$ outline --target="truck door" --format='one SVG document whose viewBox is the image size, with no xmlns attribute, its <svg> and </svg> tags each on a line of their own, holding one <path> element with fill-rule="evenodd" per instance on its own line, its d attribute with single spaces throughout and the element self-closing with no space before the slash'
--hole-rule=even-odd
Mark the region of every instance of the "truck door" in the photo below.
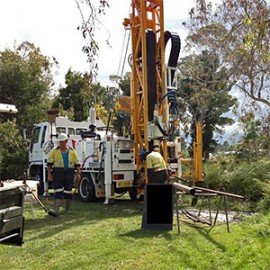
<svg viewBox="0 0 270 270">
<path fill-rule="evenodd" d="M 43 158 L 43 146 L 45 135 L 47 130 L 47 126 L 45 125 L 43 126 L 35 126 L 32 132 L 32 135 L 29 152 L 29 162 L 41 162 Z"/>
</svg>

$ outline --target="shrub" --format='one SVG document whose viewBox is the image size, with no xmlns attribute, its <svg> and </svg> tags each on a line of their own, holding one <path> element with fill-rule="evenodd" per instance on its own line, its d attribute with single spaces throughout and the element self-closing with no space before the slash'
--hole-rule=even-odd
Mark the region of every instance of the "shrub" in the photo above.
<svg viewBox="0 0 270 270">
<path fill-rule="evenodd" d="M 20 134 L 17 126 L 15 122 L 7 121 L 0 126 L 0 165 L 1 179 L 12 179 L 21 178 L 24 176 L 24 172 L 27 168 L 28 164 L 28 151 L 27 146 L 23 138 Z"/>
<path fill-rule="evenodd" d="M 218 190 L 222 190 L 224 187 L 223 175 L 222 171 L 223 171 L 217 163 L 211 163 L 206 166 L 207 168 L 206 167 L 205 181 L 208 188 Z"/>
<path fill-rule="evenodd" d="M 270 213 L 270 187 L 266 187 L 264 190 L 264 195 L 263 197 L 258 204 L 257 210 L 260 211 L 267 213 Z"/>
<path fill-rule="evenodd" d="M 208 187 L 215 190 L 219 190 L 244 196 L 247 202 L 244 206 L 253 209 L 266 211 L 270 209 L 270 186 L 267 190 L 267 186 L 270 182 L 270 162 L 268 158 L 257 161 L 249 162 L 237 159 L 237 161 L 231 156 L 221 155 L 210 161 L 205 164 L 205 170 L 206 174 L 205 181 Z"/>
</svg>

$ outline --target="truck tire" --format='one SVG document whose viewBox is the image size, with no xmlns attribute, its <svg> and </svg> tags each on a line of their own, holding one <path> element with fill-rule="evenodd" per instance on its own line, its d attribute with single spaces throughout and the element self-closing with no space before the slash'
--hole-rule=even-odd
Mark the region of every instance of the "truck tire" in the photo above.
<svg viewBox="0 0 270 270">
<path fill-rule="evenodd" d="M 143 174 L 141 171 L 139 174 L 134 176 L 135 180 L 133 184 L 134 186 L 131 188 L 129 188 L 128 192 L 131 200 L 136 201 L 143 201 L 145 196 L 141 195 L 138 196 L 138 194 L 142 194 L 144 192 L 141 192 L 143 188 L 144 190 L 144 183 Z"/>
<path fill-rule="evenodd" d="M 85 202 L 92 202 L 96 200 L 95 191 L 95 187 L 90 175 L 87 175 L 87 176 L 83 174 L 79 186 L 78 190 L 80 201 Z"/>
<path fill-rule="evenodd" d="M 134 188 L 130 188 L 128 191 L 130 198 L 132 201 L 141 201 L 145 198 L 144 197 L 143 195 L 139 196 L 138 197 L 138 192 L 136 191 L 138 191 L 136 187 L 132 187 Z"/>
<path fill-rule="evenodd" d="M 38 175 L 34 178 L 38 180 L 38 195 L 40 196 L 44 194 L 44 184 L 42 180 L 42 176 Z"/>
</svg>

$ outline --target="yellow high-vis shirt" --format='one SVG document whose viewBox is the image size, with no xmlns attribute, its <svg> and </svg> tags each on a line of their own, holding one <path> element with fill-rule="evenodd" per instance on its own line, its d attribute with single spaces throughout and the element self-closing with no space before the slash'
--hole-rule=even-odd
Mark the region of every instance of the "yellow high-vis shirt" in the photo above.
<svg viewBox="0 0 270 270">
<path fill-rule="evenodd" d="M 155 173 L 157 171 L 165 170 L 167 167 L 165 162 L 162 156 L 159 152 L 152 151 L 151 153 L 147 155 L 146 159 L 147 169 L 154 169 Z"/>
<path fill-rule="evenodd" d="M 54 147 L 50 152 L 48 156 L 47 162 L 48 164 L 52 164 L 57 168 L 64 168 L 64 162 L 61 151 L 60 151 L 59 147 Z M 77 165 L 80 165 L 77 154 L 75 150 L 71 148 L 69 148 L 68 155 L 68 168 L 73 168 Z"/>
</svg>

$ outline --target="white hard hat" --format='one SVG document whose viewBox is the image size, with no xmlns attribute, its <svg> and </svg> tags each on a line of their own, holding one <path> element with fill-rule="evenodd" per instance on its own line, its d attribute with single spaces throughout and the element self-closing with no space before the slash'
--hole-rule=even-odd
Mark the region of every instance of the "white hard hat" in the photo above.
<svg viewBox="0 0 270 270">
<path fill-rule="evenodd" d="M 159 151 L 159 145 L 154 145 L 153 148 L 154 151 Z"/>
<path fill-rule="evenodd" d="M 68 140 L 68 137 L 66 133 L 60 133 L 59 135 L 58 133 L 58 138 L 57 139 L 59 142 Z"/>
</svg>

